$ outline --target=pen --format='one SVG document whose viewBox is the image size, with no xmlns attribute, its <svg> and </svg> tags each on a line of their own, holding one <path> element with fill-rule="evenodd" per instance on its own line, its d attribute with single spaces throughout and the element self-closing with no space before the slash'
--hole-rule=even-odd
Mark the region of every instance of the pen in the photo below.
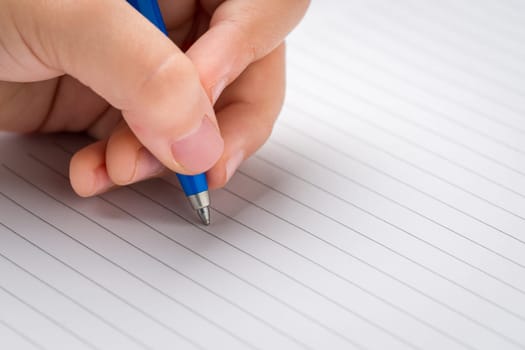
<svg viewBox="0 0 525 350">
<path fill-rule="evenodd" d="M 210 203 L 207 180 L 205 174 L 191 175 L 187 175 L 177 174 L 180 183 L 182 188 L 192 207 L 197 213 L 203 224 L 208 225 L 210 224 Z M 162 16 L 160 9 L 156 0 L 128 0 L 128 3 L 134 7 L 139 12 L 151 22 L 166 35 L 168 35 Z"/>
</svg>

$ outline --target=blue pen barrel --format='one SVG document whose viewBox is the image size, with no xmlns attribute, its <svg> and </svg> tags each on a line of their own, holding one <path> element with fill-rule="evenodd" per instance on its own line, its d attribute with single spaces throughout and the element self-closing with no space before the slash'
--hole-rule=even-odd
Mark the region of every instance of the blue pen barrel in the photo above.
<svg viewBox="0 0 525 350">
<path fill-rule="evenodd" d="M 176 174 L 183 189 L 186 195 L 187 196 L 191 196 L 208 190 L 208 186 L 206 176 L 205 174 L 194 175 L 192 176 L 184 175 L 180 174 Z"/>
<path fill-rule="evenodd" d="M 209 200 L 207 179 L 205 174 L 193 175 L 192 176 L 177 174 L 180 183 L 194 210 L 196 210 L 202 222 L 206 225 L 210 225 L 210 217 Z M 126 1 L 167 36 L 167 31 L 157 0 L 127 0 Z"/>
</svg>

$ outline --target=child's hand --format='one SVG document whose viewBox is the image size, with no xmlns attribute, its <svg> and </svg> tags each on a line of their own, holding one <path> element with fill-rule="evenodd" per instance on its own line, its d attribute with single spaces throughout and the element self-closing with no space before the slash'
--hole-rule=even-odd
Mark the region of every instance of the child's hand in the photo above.
<svg viewBox="0 0 525 350">
<path fill-rule="evenodd" d="M 209 169 L 208 177 L 211 188 L 224 185 L 242 160 L 252 154 L 267 138 L 282 104 L 284 89 L 284 56 L 283 39 L 303 16 L 309 0 L 159 0 L 171 38 L 181 49 L 191 45 L 186 55 L 172 42 L 123 0 L 0 0 L 0 129 L 22 132 L 86 131 L 102 140 L 78 152 L 71 162 L 70 178 L 74 188 L 81 195 L 87 196 L 102 192 L 115 185 L 125 185 L 159 174 L 165 167 L 180 173 L 199 173 Z M 212 105 L 220 95 L 213 111 Z"/>
</svg>

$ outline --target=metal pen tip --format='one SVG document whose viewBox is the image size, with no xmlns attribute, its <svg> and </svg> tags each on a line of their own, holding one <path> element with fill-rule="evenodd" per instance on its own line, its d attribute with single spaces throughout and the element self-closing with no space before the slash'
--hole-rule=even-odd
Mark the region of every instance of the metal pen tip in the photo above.
<svg viewBox="0 0 525 350">
<path fill-rule="evenodd" d="M 211 221 L 210 220 L 210 212 L 209 207 L 202 207 L 204 208 L 199 208 L 197 211 L 197 213 L 200 219 L 204 225 L 209 226 Z"/>
</svg>

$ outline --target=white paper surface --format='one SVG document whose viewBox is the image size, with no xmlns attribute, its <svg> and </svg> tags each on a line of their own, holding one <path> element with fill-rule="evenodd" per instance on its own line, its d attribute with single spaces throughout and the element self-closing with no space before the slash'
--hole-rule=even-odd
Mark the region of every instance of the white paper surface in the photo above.
<svg viewBox="0 0 525 350">
<path fill-rule="evenodd" d="M 525 40 L 525 6 L 519 1 L 314 1 L 305 21 L 289 40 L 288 95 L 285 107 L 271 139 L 258 154 L 246 162 L 225 189 L 212 193 L 212 226 L 199 226 L 177 186 L 175 176 L 127 187 L 92 199 L 77 198 L 66 180 L 69 156 L 86 140 L 66 135 L 26 139 L 3 134 L 0 144 L 0 349 L 525 349 Z"/>
</svg>

